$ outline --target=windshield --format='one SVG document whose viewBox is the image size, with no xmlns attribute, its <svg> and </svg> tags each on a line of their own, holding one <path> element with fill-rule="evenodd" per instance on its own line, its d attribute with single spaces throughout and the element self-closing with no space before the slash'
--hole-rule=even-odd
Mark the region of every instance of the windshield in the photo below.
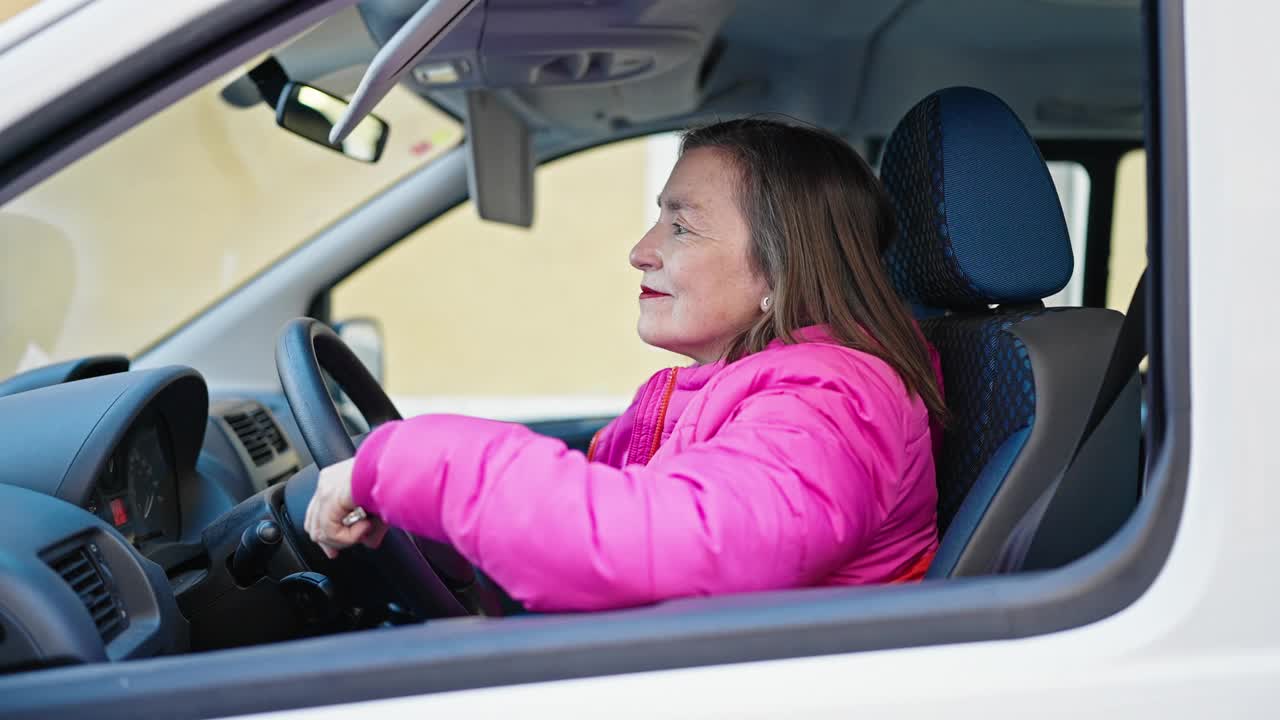
<svg viewBox="0 0 1280 720">
<path fill-rule="evenodd" d="M 246 72 L 247 67 L 215 81 L 139 125 L 0 208 L 0 377 L 54 361 L 98 353 L 136 354 L 371 197 L 461 142 L 461 124 L 408 90 L 397 88 L 379 104 L 377 112 L 392 128 L 382 156 L 376 164 L 358 162 L 277 127 L 273 110 L 262 102 L 242 109 L 221 98 L 223 87 Z"/>
</svg>

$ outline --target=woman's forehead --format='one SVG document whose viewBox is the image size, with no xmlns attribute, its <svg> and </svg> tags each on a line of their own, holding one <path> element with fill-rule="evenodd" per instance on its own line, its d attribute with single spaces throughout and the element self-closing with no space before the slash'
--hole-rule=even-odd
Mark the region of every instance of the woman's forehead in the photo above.
<svg viewBox="0 0 1280 720">
<path fill-rule="evenodd" d="M 658 199 L 659 206 L 672 211 L 683 211 L 706 214 L 714 214 L 736 206 L 731 195 L 735 191 L 734 172 L 727 158 L 713 148 L 697 148 L 684 153 L 677 162 L 667 183 Z"/>
</svg>

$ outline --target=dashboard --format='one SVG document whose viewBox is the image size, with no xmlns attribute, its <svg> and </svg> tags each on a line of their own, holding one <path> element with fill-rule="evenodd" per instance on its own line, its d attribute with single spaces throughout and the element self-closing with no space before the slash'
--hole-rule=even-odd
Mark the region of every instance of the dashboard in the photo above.
<svg viewBox="0 0 1280 720">
<path fill-rule="evenodd" d="M 302 453 L 267 401 L 230 396 L 211 405 L 205 380 L 191 368 L 176 366 L 103 374 L 0 395 L 0 502 L 12 515 L 0 528 L 0 674 L 41 665 L 117 660 L 243 644 L 303 633 L 290 607 L 291 599 L 274 581 L 306 569 L 297 553 L 284 547 L 244 572 L 271 573 L 274 579 L 262 583 L 242 582 L 229 565 L 247 529 L 265 521 L 285 522 L 277 516 L 286 480 L 298 471 Z"/>
<path fill-rule="evenodd" d="M 157 413 L 150 413 L 140 418 L 118 446 L 107 458 L 106 464 L 91 490 L 85 508 L 111 525 L 136 547 L 143 550 L 157 543 L 178 541 L 181 534 L 181 510 L 169 431 Z"/>
</svg>

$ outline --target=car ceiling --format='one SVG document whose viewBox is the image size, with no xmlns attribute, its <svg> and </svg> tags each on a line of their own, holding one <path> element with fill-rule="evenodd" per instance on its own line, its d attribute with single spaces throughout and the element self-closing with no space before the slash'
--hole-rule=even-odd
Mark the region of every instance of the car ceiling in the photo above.
<svg viewBox="0 0 1280 720">
<path fill-rule="evenodd" d="M 973 85 L 993 92 L 1008 102 L 1038 138 L 1142 138 L 1143 73 L 1140 0 L 861 0 L 857 2 L 750 0 L 488 0 L 473 23 L 486 39 L 476 60 L 496 66 L 549 32 L 559 33 L 561 45 L 577 42 L 590 49 L 603 31 L 688 30 L 699 39 L 677 57 L 667 57 L 662 72 L 620 82 L 516 86 L 504 81 L 497 88 L 539 134 L 580 143 L 742 114 L 781 113 L 834 130 L 856 143 L 886 136 L 908 108 L 931 91 L 953 85 Z M 346 32 L 350 47 L 327 57 L 368 56 L 422 5 L 422 0 L 365 0 L 358 7 L 359 32 Z M 459 116 L 465 106 L 463 89 L 431 89 L 408 80 L 404 84 Z M 360 73 L 333 67 L 323 79 L 335 93 L 350 92 Z M 431 57 L 448 56 L 453 50 L 445 39 Z M 344 35 L 330 31 L 327 42 Z"/>
</svg>

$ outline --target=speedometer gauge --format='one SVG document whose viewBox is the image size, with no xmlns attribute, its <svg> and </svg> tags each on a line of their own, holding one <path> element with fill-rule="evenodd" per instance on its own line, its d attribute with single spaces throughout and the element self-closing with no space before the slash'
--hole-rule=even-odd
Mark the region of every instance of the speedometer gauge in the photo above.
<svg viewBox="0 0 1280 720">
<path fill-rule="evenodd" d="M 115 453 L 108 460 L 99 481 L 99 487 L 103 493 L 109 495 L 118 493 L 124 490 L 126 486 L 127 477 L 122 466 L 123 462 L 117 463 Z"/>
<path fill-rule="evenodd" d="M 176 484 L 163 427 L 154 421 L 143 425 L 133 434 L 121 463 L 128 477 L 129 494 L 132 500 L 133 524 L 138 544 L 144 544 L 157 539 L 175 541 L 181 528 Z"/>
<path fill-rule="evenodd" d="M 150 518 L 160 493 L 160 479 L 150 460 L 144 454 L 137 443 L 129 452 L 128 461 L 128 475 L 135 494 L 135 505 L 143 518 Z"/>
</svg>

